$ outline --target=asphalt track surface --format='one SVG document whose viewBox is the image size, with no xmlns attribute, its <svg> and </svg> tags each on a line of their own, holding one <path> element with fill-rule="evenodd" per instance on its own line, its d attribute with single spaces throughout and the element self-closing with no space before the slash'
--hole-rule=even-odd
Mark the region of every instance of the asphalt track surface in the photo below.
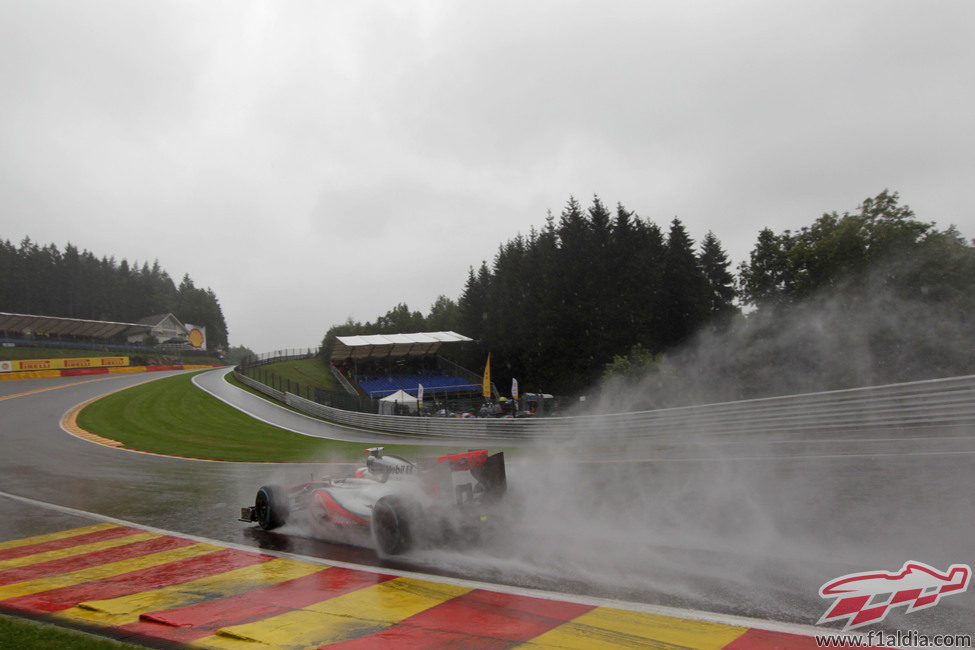
<svg viewBox="0 0 975 650">
<path fill-rule="evenodd" d="M 0 491 L 153 527 L 237 544 L 350 562 L 586 595 L 814 624 L 829 604 L 817 596 L 820 585 L 843 574 L 873 570 L 894 571 L 911 559 L 942 569 L 957 563 L 975 564 L 975 433 L 970 429 L 905 432 L 882 436 L 842 435 L 831 441 L 743 441 L 719 445 L 697 440 L 654 453 L 618 454 L 610 461 L 568 441 L 556 448 L 550 441 L 530 459 L 510 463 L 509 480 L 514 511 L 509 528 L 476 549 L 422 550 L 395 561 L 381 560 L 368 548 L 316 539 L 303 530 L 288 526 L 281 533 L 266 533 L 235 520 L 239 506 L 250 503 L 259 484 L 333 471 L 348 471 L 348 467 L 293 466 L 195 461 L 135 453 L 105 447 L 67 435 L 58 423 L 69 408 L 102 394 L 156 378 L 125 375 L 94 379 L 70 378 L 0 382 Z M 202 386 L 262 419 L 314 435 L 375 442 L 375 437 L 307 419 L 227 385 L 218 371 L 203 374 Z M 943 600 L 937 607 L 909 614 L 894 609 L 883 628 L 947 634 L 975 633 L 975 590 Z M 0 498 L 4 540 L 75 526 L 73 517 L 34 509 Z"/>
</svg>

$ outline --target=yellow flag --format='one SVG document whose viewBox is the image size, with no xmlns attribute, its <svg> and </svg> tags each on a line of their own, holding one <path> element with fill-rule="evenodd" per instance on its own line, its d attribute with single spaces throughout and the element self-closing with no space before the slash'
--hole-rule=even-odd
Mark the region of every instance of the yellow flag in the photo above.
<svg viewBox="0 0 975 650">
<path fill-rule="evenodd" d="M 482 395 L 486 398 L 491 398 L 491 385 L 490 362 L 490 352 L 489 352 L 484 372 L 483 379 Z"/>
</svg>

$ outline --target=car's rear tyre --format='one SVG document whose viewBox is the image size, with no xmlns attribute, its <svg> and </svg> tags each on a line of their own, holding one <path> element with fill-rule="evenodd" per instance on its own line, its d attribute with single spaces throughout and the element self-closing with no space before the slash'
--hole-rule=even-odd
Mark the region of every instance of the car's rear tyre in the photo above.
<svg viewBox="0 0 975 650">
<path fill-rule="evenodd" d="M 258 490 L 255 500 L 255 517 L 258 524 L 263 530 L 271 530 L 284 524 L 288 515 L 288 507 L 285 493 L 282 488 L 275 486 L 263 486 Z"/>
<path fill-rule="evenodd" d="M 379 499 L 373 508 L 372 521 L 372 531 L 378 550 L 385 555 L 397 555 L 408 551 L 414 544 L 413 528 L 416 523 L 416 509 L 406 500 L 393 496 L 386 496 Z"/>
</svg>

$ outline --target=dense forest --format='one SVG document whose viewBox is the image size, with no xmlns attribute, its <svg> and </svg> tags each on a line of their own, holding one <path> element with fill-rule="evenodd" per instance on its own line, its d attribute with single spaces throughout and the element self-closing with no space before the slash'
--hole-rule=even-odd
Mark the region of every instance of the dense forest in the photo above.
<svg viewBox="0 0 975 650">
<path fill-rule="evenodd" d="M 171 312 L 181 321 L 206 327 L 208 348 L 228 347 L 227 326 L 217 298 L 211 289 L 197 288 L 187 274 L 177 286 L 158 262 L 129 265 L 125 259 L 118 262 L 112 257 L 99 258 L 87 250 L 81 250 L 69 243 L 62 252 L 53 243 L 43 247 L 25 237 L 18 247 L 6 240 L 0 240 L 0 311 L 84 319 L 135 322 L 147 316 Z"/>
<path fill-rule="evenodd" d="M 426 316 L 401 303 L 373 322 L 349 322 L 329 328 L 321 351 L 327 355 L 337 335 L 453 330 L 474 338 L 477 344 L 450 353 L 471 369 L 480 369 L 489 350 L 499 388 L 515 376 L 526 390 L 573 393 L 591 389 L 598 380 L 665 374 L 689 396 L 696 391 L 700 399 L 738 398 L 805 389 L 811 390 L 974 372 L 975 249 L 952 228 L 938 230 L 933 223 L 919 221 L 897 194 L 885 190 L 850 212 L 825 214 L 798 232 L 762 230 L 748 260 L 734 272 L 717 236 L 708 231 L 698 247 L 678 218 L 666 230 L 619 205 L 611 212 L 597 196 L 586 209 L 571 197 L 557 219 L 551 213 L 542 227 L 501 244 L 493 261 L 470 269 L 463 293 L 456 301 L 441 295 Z M 871 376 L 852 369 L 852 343 L 871 350 Z M 689 371 L 714 378 L 709 389 L 689 388 Z M 780 365 L 806 367 L 810 372 L 786 381 Z M 815 332 L 829 332 L 829 355 Z"/>
<path fill-rule="evenodd" d="M 797 232 L 762 229 L 747 261 L 738 266 L 738 299 L 747 311 L 722 330 L 703 328 L 689 345 L 654 356 L 639 348 L 615 357 L 608 367 L 602 393 L 610 410 L 647 408 L 866 386 L 971 374 L 975 373 L 975 247 L 953 228 L 939 229 L 931 222 L 919 221 L 909 207 L 899 204 L 898 194 L 886 191 L 862 202 L 854 212 L 827 213 Z"/>
</svg>

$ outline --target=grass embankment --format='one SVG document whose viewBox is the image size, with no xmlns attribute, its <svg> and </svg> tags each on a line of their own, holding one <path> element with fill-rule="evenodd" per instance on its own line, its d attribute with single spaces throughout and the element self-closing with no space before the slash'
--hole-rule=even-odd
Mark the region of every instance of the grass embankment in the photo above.
<svg viewBox="0 0 975 650">
<path fill-rule="evenodd" d="M 279 381 L 290 381 L 292 385 L 292 393 L 299 393 L 295 384 L 299 384 L 303 395 L 306 387 L 320 387 L 330 390 L 342 390 L 331 373 L 328 365 L 319 357 L 315 358 L 283 361 L 255 367 L 246 372 L 248 376 L 260 380 L 262 372 L 265 376 L 273 373 L 276 377 L 273 382 L 276 389 Z M 270 386 L 270 377 L 268 381 Z"/>
<path fill-rule="evenodd" d="M 108 650 L 141 649 L 142 646 L 128 644 L 101 637 L 23 619 L 0 615 L 0 648 L 23 649 L 80 650 Z"/>
<path fill-rule="evenodd" d="M 256 420 L 214 398 L 191 383 L 192 374 L 182 374 L 149 382 L 111 394 L 94 402 L 83 409 L 78 416 L 78 424 L 87 431 L 123 443 L 127 448 L 177 456 L 241 462 L 315 462 L 357 460 L 363 457 L 364 444 L 327 440 L 294 433 Z M 440 452 L 436 449 L 406 445 L 386 445 L 387 451 L 410 457 Z"/>
<path fill-rule="evenodd" d="M 224 380 L 229 384 L 262 399 L 278 406 L 303 415 L 307 417 L 324 420 L 324 418 L 318 418 L 303 412 L 296 408 L 274 399 L 243 383 L 236 378 L 235 373 L 231 372 L 224 375 Z"/>
<path fill-rule="evenodd" d="M 0 347 L 0 359 L 9 360 L 39 359 L 50 358 L 71 358 L 84 357 L 107 356 L 102 351 L 65 348 L 29 347 L 5 347 Z M 110 356 L 125 356 L 112 352 Z"/>
</svg>

